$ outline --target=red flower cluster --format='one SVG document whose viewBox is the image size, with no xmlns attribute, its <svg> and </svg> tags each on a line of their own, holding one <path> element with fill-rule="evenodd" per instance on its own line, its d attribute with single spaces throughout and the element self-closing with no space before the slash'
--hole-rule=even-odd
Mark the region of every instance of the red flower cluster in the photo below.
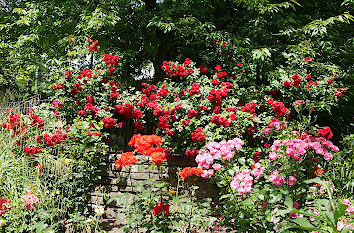
<svg viewBox="0 0 354 233">
<path fill-rule="evenodd" d="M 207 72 L 207 68 L 201 65 L 200 66 L 200 73 L 202 74 L 206 74 Z"/>
<path fill-rule="evenodd" d="M 39 128 L 43 128 L 45 124 L 45 123 L 44 119 L 40 117 L 32 112 L 30 112 L 29 120 L 30 118 L 32 121 L 31 125 L 34 126 L 38 126 Z"/>
<path fill-rule="evenodd" d="M 86 116 L 87 112 L 86 114 L 86 111 L 82 110 L 79 110 L 78 113 L 79 116 Z"/>
<path fill-rule="evenodd" d="M 32 154 L 33 155 L 38 153 L 39 151 L 40 153 L 40 149 L 38 146 L 33 148 L 27 147 L 25 147 L 23 148 L 25 155 L 30 154 Z"/>
<path fill-rule="evenodd" d="M 105 54 L 103 56 L 104 62 L 105 62 L 107 66 L 118 66 L 118 63 L 120 59 L 119 55 Z"/>
<path fill-rule="evenodd" d="M 142 85 L 143 85 L 145 89 L 142 89 L 142 91 L 148 98 L 151 94 L 151 92 L 157 90 L 156 86 L 152 84 L 152 85 L 149 86 L 147 83 L 142 83 Z"/>
<path fill-rule="evenodd" d="M 158 203 L 152 210 L 153 215 L 155 216 L 159 214 L 161 212 L 165 213 L 169 213 L 169 206 L 168 204 L 164 204 L 164 202 L 160 202 L 162 203 Z"/>
<path fill-rule="evenodd" d="M 54 89 L 62 89 L 67 85 L 65 84 L 67 83 L 63 82 L 58 81 L 55 86 L 55 83 L 53 86 Z"/>
<path fill-rule="evenodd" d="M 229 89 L 233 89 L 233 84 L 229 82 L 224 82 L 220 85 Z"/>
<path fill-rule="evenodd" d="M 188 177 L 193 175 L 194 174 L 199 177 L 204 173 L 202 169 L 197 167 L 186 167 L 182 169 L 179 174 L 182 179 L 184 179 Z"/>
<path fill-rule="evenodd" d="M 219 85 L 220 83 L 218 80 L 214 79 L 212 79 L 211 82 L 212 85 L 215 86 Z"/>
<path fill-rule="evenodd" d="M 66 71 L 64 74 L 65 78 L 68 80 L 70 80 L 72 77 L 72 73 L 70 71 Z"/>
<path fill-rule="evenodd" d="M 85 69 L 80 72 L 82 76 L 85 77 L 90 78 L 92 75 L 93 74 L 92 71 L 85 68 Z M 82 78 L 81 76 L 78 77 L 79 79 Z"/>
<path fill-rule="evenodd" d="M 286 87 L 290 87 L 291 83 L 290 81 L 284 81 L 284 86 Z"/>
<path fill-rule="evenodd" d="M 9 124 L 3 123 L 2 126 L 3 128 L 9 130 L 7 131 L 13 130 L 13 137 L 14 137 L 19 134 L 24 133 L 27 127 L 25 126 L 25 122 L 21 121 L 21 118 L 19 114 L 12 114 L 13 110 L 12 108 L 10 111 L 8 109 L 7 114 L 8 115 L 7 122 Z"/>
<path fill-rule="evenodd" d="M 96 115 L 97 111 L 98 113 L 99 108 L 94 106 L 90 103 L 89 103 L 84 106 L 84 110 L 87 112 L 91 112 L 92 115 Z"/>
<path fill-rule="evenodd" d="M 200 127 L 197 127 L 196 131 L 191 133 L 192 140 L 193 142 L 204 141 L 206 139 L 206 135 L 202 133 L 203 131 L 204 130 Z"/>
<path fill-rule="evenodd" d="M 162 97 L 164 97 L 168 95 L 170 93 L 168 89 L 163 85 L 159 91 L 158 90 L 158 95 Z"/>
<path fill-rule="evenodd" d="M 248 103 L 244 106 L 241 107 L 241 111 L 246 112 L 250 112 L 248 113 L 254 114 L 257 106 L 257 103 L 255 102 L 252 102 Z"/>
<path fill-rule="evenodd" d="M 198 83 L 194 83 L 189 91 L 190 95 L 192 96 L 198 94 L 200 94 L 199 84 Z"/>
<path fill-rule="evenodd" d="M 293 81 L 293 85 L 297 87 L 298 88 L 300 84 L 301 80 L 300 76 L 296 73 L 292 78 L 294 82 Z"/>
<path fill-rule="evenodd" d="M 99 41 L 95 40 L 94 42 L 91 38 L 88 38 L 88 42 L 93 43 L 88 46 L 90 52 L 91 51 L 98 51 Z"/>
<path fill-rule="evenodd" d="M 199 150 L 194 149 L 190 150 L 191 149 L 187 149 L 185 152 L 188 157 L 192 159 L 194 159 L 195 155 L 197 155 L 198 151 Z"/>
<path fill-rule="evenodd" d="M 136 164 L 137 160 L 138 159 L 134 156 L 133 152 L 126 152 L 128 153 L 123 153 L 119 159 L 115 162 L 115 167 L 116 165 L 117 169 L 121 169 L 122 167 L 129 166 L 135 164 Z"/>
<path fill-rule="evenodd" d="M 227 73 L 225 72 L 219 72 L 221 73 L 217 73 L 216 76 L 218 79 L 223 79 L 227 77 Z"/>
<path fill-rule="evenodd" d="M 279 101 L 274 101 L 273 99 L 269 99 L 268 102 L 270 104 L 271 104 L 273 109 L 272 109 L 274 113 L 278 113 L 276 114 L 281 117 L 285 115 L 289 110 L 289 109 L 285 107 L 283 103 Z"/>
<path fill-rule="evenodd" d="M 76 95 L 78 92 L 79 91 L 83 90 L 82 89 L 82 88 L 80 83 L 76 84 L 73 84 L 73 86 L 74 88 L 70 91 L 72 95 Z"/>
<path fill-rule="evenodd" d="M 209 92 L 208 99 L 208 100 L 212 101 L 216 101 L 219 106 L 221 104 L 221 100 L 226 98 L 228 95 L 228 91 L 230 91 L 226 88 L 222 89 L 224 90 L 217 90 L 213 89 Z"/>
<path fill-rule="evenodd" d="M 232 123 L 231 123 L 224 117 L 217 115 L 218 116 L 214 116 L 210 121 L 210 122 L 215 124 L 219 126 L 222 125 L 224 127 L 231 127 Z"/>
<path fill-rule="evenodd" d="M 136 130 L 140 130 L 144 127 L 143 126 L 142 122 L 135 122 L 133 125 Z"/>
<path fill-rule="evenodd" d="M 253 159 L 256 163 L 260 161 L 258 160 L 260 160 L 258 156 L 259 156 L 261 152 L 255 152 L 254 156 L 253 154 Z"/>
<path fill-rule="evenodd" d="M 171 63 L 171 62 L 164 61 L 163 64 L 161 68 L 165 73 L 166 71 L 166 77 L 172 77 L 177 76 L 183 78 L 184 78 L 193 73 L 195 71 L 192 69 L 185 69 L 191 62 L 187 57 L 182 68 L 182 66 L 179 65 L 177 67 L 176 65 Z"/>
<path fill-rule="evenodd" d="M 329 140 L 333 137 L 333 133 L 331 131 L 330 127 L 325 127 L 324 129 L 320 129 L 319 128 L 317 137 L 322 137 L 328 140 Z"/>
<path fill-rule="evenodd" d="M 113 118 L 109 117 L 107 118 L 103 118 L 102 121 L 104 123 L 104 127 L 109 129 L 113 128 L 115 124 L 115 120 Z"/>
<path fill-rule="evenodd" d="M 43 137 L 44 141 L 51 147 L 55 146 L 59 144 L 64 141 L 67 137 L 67 134 L 63 134 L 61 130 L 59 128 L 57 131 L 56 129 L 55 135 L 54 133 L 51 137 L 49 134 L 44 134 Z"/>
<path fill-rule="evenodd" d="M 125 119 L 131 119 L 129 118 L 136 119 L 141 118 L 142 114 L 141 110 L 137 109 L 134 109 L 134 105 L 129 103 L 127 103 L 123 105 L 115 105 L 114 113 L 117 113 L 125 117 Z"/>
<path fill-rule="evenodd" d="M 335 92 L 335 95 L 337 98 L 338 99 L 341 97 L 342 93 L 340 88 L 337 88 Z M 344 94 L 346 90 L 343 90 L 343 92 Z"/>
<path fill-rule="evenodd" d="M 198 111 L 194 110 L 195 109 L 190 109 L 188 112 L 188 118 L 192 118 L 197 116 L 198 115 Z"/>
<path fill-rule="evenodd" d="M 9 207 L 9 205 L 11 202 L 12 201 L 4 198 L 0 198 L 0 216 L 4 214 L 7 210 Z"/>
</svg>

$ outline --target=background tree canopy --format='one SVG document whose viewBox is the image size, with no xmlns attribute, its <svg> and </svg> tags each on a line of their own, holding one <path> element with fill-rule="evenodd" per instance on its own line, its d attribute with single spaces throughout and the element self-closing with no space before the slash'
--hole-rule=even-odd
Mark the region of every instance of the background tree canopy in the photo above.
<svg viewBox="0 0 354 233">
<path fill-rule="evenodd" d="M 212 64 L 230 64 L 230 67 L 237 62 L 243 63 L 248 71 L 249 85 L 268 85 L 270 80 L 283 72 L 290 73 L 294 71 L 294 64 L 308 55 L 323 64 L 323 72 L 317 75 L 339 76 L 346 87 L 352 87 L 353 81 L 349 78 L 353 76 L 353 35 L 352 24 L 353 18 L 350 14 L 354 6 L 354 0 L 338 1 L 312 0 L 293 1 L 263 0 L 133 0 L 80 0 L 28 1 L 14 0 L 2 1 L 0 11 L 0 90 L 3 100 L 22 98 L 37 93 L 45 95 L 44 91 L 53 77 L 50 71 L 53 67 L 70 67 L 77 57 L 81 56 L 79 48 L 83 46 L 83 41 L 89 37 L 100 41 L 101 52 L 116 53 L 122 57 L 119 77 L 123 81 L 132 80 L 148 64 L 152 63 L 155 70 L 155 81 L 160 80 L 163 75 L 160 68 L 163 60 L 182 60 L 187 57 L 196 62 L 205 66 Z M 352 122 L 353 107 L 348 104 L 346 108 L 338 110 L 344 122 Z M 352 101 L 354 96 L 349 95 Z M 78 64 L 84 66 L 90 64 Z"/>
</svg>

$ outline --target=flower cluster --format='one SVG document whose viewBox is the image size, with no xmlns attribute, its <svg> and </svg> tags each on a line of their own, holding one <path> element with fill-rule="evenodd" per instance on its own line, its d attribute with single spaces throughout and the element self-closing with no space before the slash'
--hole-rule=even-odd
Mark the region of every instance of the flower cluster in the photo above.
<svg viewBox="0 0 354 233">
<path fill-rule="evenodd" d="M 204 173 L 202 169 L 198 167 L 186 167 L 182 169 L 179 174 L 182 179 L 184 179 L 188 177 L 193 175 L 194 173 L 197 176 L 202 176 L 203 172 Z"/>
<path fill-rule="evenodd" d="M 335 152 L 339 152 L 339 148 L 330 141 L 328 141 L 324 138 L 316 138 L 309 134 L 303 139 L 296 139 L 286 140 L 280 141 L 282 140 L 275 140 L 272 146 L 272 151 L 269 155 L 271 160 L 274 160 L 281 156 L 285 154 L 293 157 L 297 161 L 301 160 L 304 155 L 311 151 L 315 151 L 317 155 L 322 155 L 325 160 L 333 160 L 333 155 L 328 151 L 329 149 Z M 284 147 L 285 149 L 279 150 L 280 147 Z M 296 134 L 296 132 L 293 133 Z"/>
<path fill-rule="evenodd" d="M 102 121 L 104 123 L 104 127 L 110 129 L 114 127 L 115 125 L 115 120 L 113 118 L 109 117 L 107 118 L 103 118 Z"/>
<path fill-rule="evenodd" d="M 140 109 L 134 108 L 134 105 L 127 103 L 123 105 L 115 105 L 114 113 L 117 113 L 125 117 L 127 120 L 131 118 L 133 119 L 137 119 L 141 117 L 142 115 L 142 113 Z"/>
<path fill-rule="evenodd" d="M 261 167 L 263 166 L 258 162 L 256 164 L 251 166 L 252 170 L 251 173 L 255 178 L 257 181 L 264 172 L 265 170 L 265 167 Z"/>
<path fill-rule="evenodd" d="M 0 216 L 4 214 L 7 210 L 9 207 L 10 202 L 11 204 L 11 200 L 3 198 L 0 198 Z"/>
<path fill-rule="evenodd" d="M 204 141 L 206 137 L 205 133 L 204 135 L 203 133 L 203 129 L 200 127 L 199 127 L 195 130 L 196 131 L 191 133 L 192 140 L 193 142 Z"/>
<path fill-rule="evenodd" d="M 132 147 L 136 147 L 135 152 L 141 153 L 146 156 L 151 155 L 152 161 L 158 164 L 160 164 L 164 161 L 166 160 L 166 154 L 164 151 L 164 147 L 163 149 L 160 145 L 162 142 L 162 137 L 155 135 L 145 135 L 135 134 L 131 139 L 128 144 L 128 145 Z"/>
<path fill-rule="evenodd" d="M 268 102 L 268 103 L 272 105 L 272 109 L 275 114 L 276 112 L 278 116 L 281 117 L 285 115 L 289 110 L 289 109 L 285 107 L 283 103 L 279 101 L 274 101 L 273 99 L 269 99 Z"/>
<path fill-rule="evenodd" d="M 47 134 L 44 134 L 43 137 L 44 141 L 51 147 L 55 146 L 59 144 L 64 141 L 67 137 L 67 134 L 63 134 L 61 129 L 57 129 L 59 130 L 56 130 L 55 134 L 51 135 Z"/>
<path fill-rule="evenodd" d="M 186 68 L 191 64 L 191 61 L 188 59 L 190 58 L 186 58 L 184 63 L 183 66 L 179 65 L 173 64 L 170 62 L 164 61 L 162 66 L 161 69 L 166 73 L 166 77 L 172 77 L 177 76 L 182 78 L 186 78 L 189 74 L 190 75 L 194 73 L 194 70 L 190 68 Z"/>
<path fill-rule="evenodd" d="M 167 214 L 168 212 L 169 214 L 169 207 L 171 207 L 167 204 L 164 204 L 164 202 L 160 202 L 162 203 L 158 203 L 152 210 L 153 215 L 155 216 L 162 212 Z"/>
<path fill-rule="evenodd" d="M 273 183 L 278 187 L 282 186 L 281 185 L 286 183 L 285 178 L 284 176 L 280 175 L 279 176 L 279 172 L 278 170 L 274 170 L 269 176 L 269 181 Z"/>
<path fill-rule="evenodd" d="M 257 106 L 257 103 L 253 102 L 249 103 L 245 104 L 247 105 L 241 107 L 241 111 L 251 113 L 249 114 L 254 114 Z"/>
<path fill-rule="evenodd" d="M 194 83 L 189 91 L 190 95 L 192 96 L 198 94 L 200 94 L 199 84 L 198 83 Z"/>
<path fill-rule="evenodd" d="M 28 208 L 30 210 L 35 209 L 35 208 L 34 204 L 38 203 L 38 197 L 30 192 L 29 192 L 24 195 L 20 197 L 23 199 L 24 203 Z"/>
<path fill-rule="evenodd" d="M 25 126 L 25 122 L 21 120 L 21 116 L 18 114 L 12 114 L 13 109 L 7 111 L 8 118 L 6 119 L 8 124 L 4 123 L 2 125 L 3 128 L 9 130 L 7 131 L 13 130 L 13 137 L 15 137 L 15 136 L 26 132 L 27 127 Z"/>
<path fill-rule="evenodd" d="M 333 133 L 331 131 L 330 127 L 325 127 L 324 129 L 320 129 L 319 128 L 317 137 L 319 138 L 322 137 L 328 140 L 329 140 L 333 137 Z"/>
<path fill-rule="evenodd" d="M 39 151 L 40 153 L 40 148 L 37 146 L 32 148 L 28 147 L 25 147 L 23 148 L 25 155 L 30 154 L 34 155 L 38 153 Z"/>
<path fill-rule="evenodd" d="M 230 122 L 224 117 L 217 115 L 218 116 L 214 116 L 210 121 L 210 122 L 215 124 L 219 126 L 222 125 L 224 127 L 231 127 L 232 123 Z M 233 117 L 231 117 L 231 119 L 236 119 Z M 234 114 L 230 116 L 235 116 L 237 118 Z"/>
<path fill-rule="evenodd" d="M 230 184 L 230 185 L 232 189 L 237 191 L 240 195 L 245 195 L 243 194 L 247 193 L 251 192 L 253 183 L 253 178 L 250 174 L 250 171 L 247 169 L 243 169 L 242 171 L 237 173 L 234 177 Z"/>
<path fill-rule="evenodd" d="M 117 169 L 121 169 L 122 167 L 129 166 L 137 163 L 137 159 L 132 152 L 126 152 L 128 153 L 123 153 L 119 159 L 115 162 L 115 167 L 116 165 Z"/>
<path fill-rule="evenodd" d="M 119 55 L 105 54 L 103 56 L 104 61 L 108 67 L 109 69 L 110 75 L 112 76 L 116 66 L 118 66 L 118 63 L 120 59 Z"/>
<path fill-rule="evenodd" d="M 203 178 L 206 178 L 214 174 L 214 170 L 216 171 L 221 169 L 222 165 L 216 160 L 228 160 L 232 158 L 235 154 L 234 150 L 240 150 L 244 144 L 242 140 L 238 138 L 234 138 L 234 139 L 226 141 L 216 142 L 212 142 L 205 145 L 204 149 L 199 150 L 195 160 L 198 164 L 198 167 L 204 169 L 208 169 L 204 171 Z"/>
<path fill-rule="evenodd" d="M 99 41 L 95 40 L 94 42 L 91 38 L 88 38 L 88 42 L 91 43 L 88 48 L 89 48 L 89 51 L 98 51 Z"/>
<path fill-rule="evenodd" d="M 292 80 L 293 78 L 293 85 L 298 88 L 300 85 L 301 80 L 300 76 L 296 73 L 297 74 L 293 75 Z"/>
<path fill-rule="evenodd" d="M 268 127 L 263 130 L 264 133 L 268 134 L 270 133 L 272 129 L 278 130 L 283 129 L 287 129 L 288 127 L 286 122 L 285 121 L 281 121 L 276 118 L 273 118 L 270 123 L 267 124 Z"/>
<path fill-rule="evenodd" d="M 211 89 L 207 98 L 208 100 L 212 101 L 216 101 L 217 105 L 221 105 L 221 100 L 226 98 L 228 95 L 229 89 L 227 88 L 222 89 L 224 90 L 217 89 L 219 90 Z"/>
</svg>

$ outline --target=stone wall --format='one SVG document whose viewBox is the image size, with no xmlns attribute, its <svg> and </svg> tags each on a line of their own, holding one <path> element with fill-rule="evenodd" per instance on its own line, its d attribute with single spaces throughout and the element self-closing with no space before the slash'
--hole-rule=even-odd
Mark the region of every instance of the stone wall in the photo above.
<svg viewBox="0 0 354 233">
<path fill-rule="evenodd" d="M 103 169 L 102 179 L 97 184 L 96 191 L 91 194 L 91 205 L 95 208 L 98 206 L 105 206 L 106 201 L 111 197 L 121 195 L 126 192 L 134 193 L 134 185 L 141 181 L 151 178 L 154 180 L 158 180 L 159 176 L 157 169 L 151 169 L 151 161 L 148 160 L 152 158 L 149 156 L 137 155 L 138 160 L 137 165 L 133 165 L 130 167 L 125 167 L 120 170 L 116 169 L 114 163 L 120 156 L 123 151 L 118 151 L 118 152 L 107 156 L 106 165 Z M 194 167 L 198 165 L 187 156 L 175 155 L 170 159 L 163 163 L 162 169 L 163 169 L 162 175 L 172 186 L 177 187 L 177 176 L 178 170 L 189 166 Z M 197 190 L 196 195 L 199 199 L 204 197 L 213 198 L 217 196 L 217 188 L 213 185 L 207 182 L 207 180 L 198 177 L 195 184 L 201 187 Z M 112 220 L 116 218 L 120 206 L 114 202 L 105 207 L 105 213 L 104 218 Z"/>
</svg>

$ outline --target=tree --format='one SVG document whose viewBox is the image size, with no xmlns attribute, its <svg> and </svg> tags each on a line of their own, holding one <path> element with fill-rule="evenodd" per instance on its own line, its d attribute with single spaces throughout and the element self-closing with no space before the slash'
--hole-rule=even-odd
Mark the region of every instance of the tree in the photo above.
<svg viewBox="0 0 354 233">
<path fill-rule="evenodd" d="M 185 0 L 181 1 L 169 0 L 154 1 L 150 0 L 112 0 L 108 1 L 80 0 L 48 1 L 38 0 L 36 1 L 11 1 L 0 11 L 1 27 L 1 72 L 5 76 L 13 77 L 22 89 L 29 81 L 31 88 L 26 92 L 36 92 L 35 84 L 36 74 L 43 84 L 51 66 L 64 66 L 75 57 L 72 51 L 82 37 L 90 37 L 100 41 L 102 52 L 116 52 L 122 56 L 121 79 L 128 80 L 141 71 L 142 67 L 151 62 L 155 69 L 155 82 L 162 77 L 160 66 L 164 60 L 178 60 L 188 57 L 201 64 L 215 64 L 215 56 L 221 61 L 244 62 L 255 64 L 250 68 L 257 77 L 256 83 L 260 84 L 280 66 L 287 66 L 284 53 L 312 56 L 338 66 L 344 71 L 349 71 L 352 67 L 351 56 L 353 33 L 349 25 L 335 22 L 349 22 L 353 18 L 347 13 L 354 8 L 350 1 L 327 1 L 321 0 L 299 1 L 292 0 L 287 2 L 264 0 L 225 0 L 205 1 Z M 66 55 L 71 52 L 69 59 Z"/>
</svg>

